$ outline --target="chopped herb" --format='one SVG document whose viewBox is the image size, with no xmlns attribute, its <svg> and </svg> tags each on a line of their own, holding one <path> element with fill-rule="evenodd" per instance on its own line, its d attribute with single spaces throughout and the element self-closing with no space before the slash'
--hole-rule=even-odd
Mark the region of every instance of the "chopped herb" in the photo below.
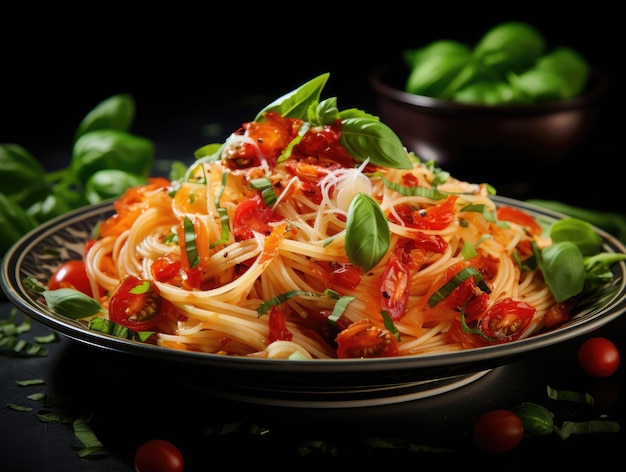
<svg viewBox="0 0 626 472">
<path fill-rule="evenodd" d="M 549 398 L 555 400 L 568 401 L 573 402 L 584 403 L 593 406 L 594 404 L 594 399 L 590 394 L 582 392 L 578 392 L 566 390 L 557 390 L 547 385 L 547 393 Z"/>
</svg>

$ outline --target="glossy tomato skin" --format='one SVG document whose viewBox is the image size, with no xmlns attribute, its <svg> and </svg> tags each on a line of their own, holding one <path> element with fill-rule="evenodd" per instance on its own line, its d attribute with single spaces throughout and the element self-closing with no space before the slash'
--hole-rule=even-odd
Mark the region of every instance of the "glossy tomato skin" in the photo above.
<svg viewBox="0 0 626 472">
<path fill-rule="evenodd" d="M 176 445 L 169 441 L 161 439 L 154 439 L 144 443 L 137 449 L 134 459 L 134 465 L 136 472 L 182 472 L 184 463 L 183 455 Z"/>
<path fill-rule="evenodd" d="M 473 438 L 476 445 L 481 449 L 490 453 L 504 453 L 512 450 L 520 444 L 524 435 L 524 429 L 522 420 L 517 414 L 511 411 L 502 409 L 498 409 L 486 413 L 478 419 L 473 428 Z"/>
<path fill-rule="evenodd" d="M 608 377 L 617 371 L 620 364 L 620 354 L 616 345 L 609 339 L 602 337 L 592 337 L 585 341 L 580 347 L 578 353 L 578 360 L 581 367 L 586 373 L 594 377 L 601 378 Z"/>
<path fill-rule="evenodd" d="M 92 292 L 90 283 L 86 272 L 85 263 L 81 260 L 71 260 L 62 264 L 50 277 L 48 284 L 48 290 L 55 290 L 61 288 L 74 288 L 91 297 L 92 297 Z"/>
<path fill-rule="evenodd" d="M 490 338 L 495 342 L 509 342 L 518 339 L 528 327 L 536 310 L 534 307 L 522 301 L 511 298 L 505 298 L 496 302 L 488 311 L 484 316 L 481 322 L 481 328 L 486 336 Z"/>
<path fill-rule="evenodd" d="M 160 320 L 164 315 L 167 306 L 166 301 L 162 299 L 153 283 L 147 280 L 141 279 L 133 275 L 128 275 L 121 282 L 111 296 L 108 308 L 110 320 L 136 331 L 146 331 L 152 329 Z"/>
<path fill-rule="evenodd" d="M 368 358 L 391 357 L 398 355 L 398 342 L 394 335 L 388 330 L 373 325 L 369 320 L 362 319 L 353 323 L 339 333 L 335 340 L 337 343 L 337 358 Z"/>
</svg>

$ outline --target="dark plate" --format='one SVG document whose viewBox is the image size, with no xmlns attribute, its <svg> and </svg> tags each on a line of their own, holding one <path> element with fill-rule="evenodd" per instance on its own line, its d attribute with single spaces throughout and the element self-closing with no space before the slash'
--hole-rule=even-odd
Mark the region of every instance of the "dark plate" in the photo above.
<svg viewBox="0 0 626 472">
<path fill-rule="evenodd" d="M 613 281 L 591 299 L 585 300 L 568 322 L 551 331 L 539 333 L 528 338 L 504 344 L 442 354 L 375 359 L 290 360 L 229 357 L 212 354 L 173 350 L 118 338 L 89 330 L 77 322 L 51 312 L 22 282 L 25 277 L 32 277 L 44 283 L 59 264 L 66 260 L 80 258 L 83 253 L 84 242 L 98 223 L 113 213 L 112 203 L 108 202 L 83 208 L 48 222 L 26 235 L 9 250 L 3 260 L 1 283 L 6 296 L 24 313 L 61 334 L 92 346 L 171 362 L 183 373 L 189 368 L 189 383 L 201 390 L 250 402 L 305 407 L 324 407 L 367 406 L 416 400 L 462 387 L 488 374 L 491 369 L 504 365 L 527 354 L 590 332 L 604 325 L 622 314 L 626 308 L 626 267 L 623 262 L 615 265 Z M 494 197 L 497 204 L 507 204 L 526 210 L 541 220 L 552 221 L 564 216 L 545 209 L 503 197 Z M 606 252 L 626 253 L 626 248 L 614 237 L 598 229 Z M 198 379 L 198 367 L 210 369 L 212 374 Z"/>
</svg>

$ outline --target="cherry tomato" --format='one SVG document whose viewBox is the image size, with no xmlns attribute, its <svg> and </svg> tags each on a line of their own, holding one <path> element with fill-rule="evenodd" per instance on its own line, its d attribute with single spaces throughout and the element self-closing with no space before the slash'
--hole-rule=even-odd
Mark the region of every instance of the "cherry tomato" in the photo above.
<svg viewBox="0 0 626 472">
<path fill-rule="evenodd" d="M 268 235 L 271 233 L 271 226 L 267 223 L 279 221 L 283 219 L 264 203 L 261 196 L 257 194 L 253 197 L 238 204 L 234 211 L 232 222 L 232 231 L 236 240 L 241 240 L 253 238 L 253 231 Z"/>
<path fill-rule="evenodd" d="M 523 439 L 524 431 L 523 423 L 520 417 L 515 413 L 508 410 L 500 409 L 488 412 L 478 419 L 473 428 L 473 438 L 476 445 L 481 449 L 487 452 L 494 453 L 503 453 L 511 450 L 518 446 Z"/>
<path fill-rule="evenodd" d="M 585 341 L 580 347 L 578 353 L 578 360 L 581 367 L 586 373 L 594 377 L 603 378 L 610 376 L 618 369 L 620 362 L 620 354 L 618 349 L 612 341 L 603 337 L 592 337 Z"/>
<path fill-rule="evenodd" d="M 48 282 L 48 290 L 55 290 L 61 288 L 74 288 L 91 297 L 93 296 L 89 280 L 86 273 L 85 264 L 82 260 L 71 260 L 62 264 L 51 276 Z"/>
<path fill-rule="evenodd" d="M 519 338 L 529 325 L 536 310 L 536 309 L 527 303 L 510 298 L 506 298 L 496 302 L 487 312 L 484 316 L 481 322 L 481 328 L 484 334 L 498 342 L 508 342 Z"/>
<path fill-rule="evenodd" d="M 176 445 L 169 441 L 161 439 L 156 439 L 145 442 L 137 449 L 134 459 L 134 465 L 136 472 L 180 472 L 183 470 L 184 460 L 181 452 Z"/>
<path fill-rule="evenodd" d="M 165 302 L 160 296 L 156 288 L 151 281 L 139 278 L 133 275 L 129 275 L 124 278 L 112 294 L 108 304 L 109 316 L 111 320 L 128 328 L 137 331 L 147 331 L 154 327 L 159 321 L 164 314 Z"/>
<path fill-rule="evenodd" d="M 351 324 L 350 326 L 339 333 L 335 340 L 338 344 L 337 351 L 337 358 L 370 358 L 389 357 L 396 356 L 398 351 L 398 342 L 394 335 L 388 330 L 374 326 L 369 320 L 362 319 Z"/>
</svg>

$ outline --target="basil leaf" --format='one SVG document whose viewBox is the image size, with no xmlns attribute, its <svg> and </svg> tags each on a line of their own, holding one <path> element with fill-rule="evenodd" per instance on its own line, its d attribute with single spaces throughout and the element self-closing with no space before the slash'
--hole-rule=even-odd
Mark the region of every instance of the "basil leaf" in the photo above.
<svg viewBox="0 0 626 472">
<path fill-rule="evenodd" d="M 407 186 L 387 180 L 381 172 L 375 172 L 373 175 L 380 178 L 385 186 L 386 187 L 404 196 L 416 196 L 427 197 L 436 200 L 441 200 L 447 198 L 450 194 L 445 192 L 441 192 L 435 188 L 412 186 Z"/>
<path fill-rule="evenodd" d="M 554 429 L 553 414 L 543 406 L 532 402 L 524 402 L 512 409 L 512 411 L 518 415 L 522 421 L 524 428 L 524 435 L 528 437 L 535 437 L 544 436 L 552 433 Z"/>
<path fill-rule="evenodd" d="M 294 297 L 301 296 L 317 297 L 322 296 L 318 293 L 305 291 L 301 290 L 290 290 L 292 291 L 285 292 L 278 295 L 269 300 L 266 301 L 259 305 L 256 310 L 258 317 L 260 317 L 269 311 L 272 306 L 277 306 Z"/>
<path fill-rule="evenodd" d="M 584 261 L 582 253 L 576 244 L 570 241 L 562 241 L 553 244 L 542 249 L 538 261 L 540 269 L 557 302 L 562 302 L 582 292 L 584 286 L 585 278 Z"/>
<path fill-rule="evenodd" d="M 324 73 L 309 81 L 292 91 L 275 100 L 260 111 L 256 116 L 254 121 L 264 121 L 263 114 L 269 112 L 278 112 L 282 117 L 297 118 L 306 120 L 307 118 L 309 107 L 320 100 L 321 92 L 325 85 L 330 75 L 329 73 Z"/>
<path fill-rule="evenodd" d="M 584 256 L 590 256 L 600 253 L 602 246 L 602 238 L 595 231 L 592 225 L 585 221 L 574 218 L 566 218 L 555 222 L 550 229 L 550 236 L 553 243 L 564 241 L 570 241 L 576 244 L 579 248 Z"/>
<path fill-rule="evenodd" d="M 67 288 L 62 288 L 54 290 L 46 290 L 42 292 L 48 306 L 52 311 L 59 315 L 74 319 L 78 319 L 95 315 L 102 310 L 101 305 L 94 299 L 75 289 Z"/>
<path fill-rule="evenodd" d="M 91 175 L 100 170 L 113 169 L 118 169 L 144 177 L 149 177 L 152 171 L 155 157 L 155 146 L 152 140 L 123 131 L 111 129 L 90 131 L 80 136 L 76 141 L 73 147 L 70 168 L 76 175 L 80 183 L 84 184 Z"/>
<path fill-rule="evenodd" d="M 147 184 L 149 179 L 118 169 L 104 169 L 96 172 L 89 177 L 85 185 L 85 197 L 88 202 L 92 204 L 96 204 L 102 201 L 121 196 L 129 188 Z"/>
<path fill-rule="evenodd" d="M 532 26 L 523 22 L 512 21 L 498 24 L 486 32 L 474 48 L 474 54 L 484 66 L 496 71 L 511 70 L 519 73 L 531 66 L 546 51 L 546 41 L 542 34 Z"/>
<path fill-rule="evenodd" d="M 390 230 L 386 219 L 378 203 L 372 197 L 360 192 L 352 201 L 348 210 L 344 246 L 349 259 L 352 264 L 367 271 L 376 266 L 386 253 L 389 247 L 390 239 Z"/>
<path fill-rule="evenodd" d="M 45 180 L 46 171 L 38 160 L 25 148 L 17 144 L 0 144 L 0 179 L 2 182 L 2 193 L 8 196 L 24 191 L 27 188 L 39 185 Z"/>
<path fill-rule="evenodd" d="M 361 161 L 368 159 L 374 164 L 393 168 L 410 169 L 413 165 L 399 137 L 386 125 L 376 118 L 362 117 L 342 119 L 340 142 L 352 156 Z"/>
<path fill-rule="evenodd" d="M 111 129 L 123 131 L 129 131 L 135 116 L 135 103 L 133 97 L 128 94 L 117 94 L 101 102 L 92 109 L 83 119 L 79 125 L 75 135 L 75 139 L 89 131 L 105 129 Z"/>
<path fill-rule="evenodd" d="M 338 110 L 336 97 L 332 97 L 324 100 L 317 107 L 309 109 L 308 120 L 313 126 L 324 125 L 330 125 L 341 119 L 342 115 Z"/>
<path fill-rule="evenodd" d="M 183 222 L 185 239 L 185 244 L 186 252 L 190 267 L 193 269 L 198 265 L 200 261 L 197 248 L 194 225 L 193 221 L 186 215 Z"/>
</svg>

